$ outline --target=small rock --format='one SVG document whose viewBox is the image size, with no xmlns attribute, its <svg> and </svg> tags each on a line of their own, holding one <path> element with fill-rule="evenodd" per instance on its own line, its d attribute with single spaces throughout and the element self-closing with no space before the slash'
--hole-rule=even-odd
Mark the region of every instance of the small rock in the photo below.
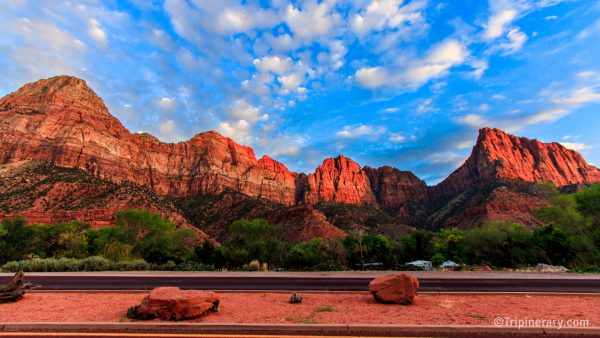
<svg viewBox="0 0 600 338">
<path fill-rule="evenodd" d="M 196 318 L 203 315 L 209 311 L 217 311 L 219 304 L 219 298 L 214 292 L 193 290 L 182 290 L 177 287 L 160 287 L 152 290 L 142 301 L 141 305 L 133 309 L 132 312 L 127 314 L 132 318 L 139 319 L 148 319 L 159 318 L 163 320 L 180 320 Z"/>
<path fill-rule="evenodd" d="M 552 273 L 559 272 L 567 272 L 568 270 L 566 267 L 562 266 L 555 266 L 541 263 L 536 265 L 535 270 L 535 271 L 542 272 L 548 272 Z"/>
<path fill-rule="evenodd" d="M 471 270 L 474 271 L 492 271 L 492 268 L 486 265 L 474 265 L 476 266 L 472 266 Z"/>
<path fill-rule="evenodd" d="M 415 276 L 407 274 L 395 274 L 378 277 L 369 283 L 369 290 L 377 302 L 386 303 L 392 303 L 404 305 L 408 305 L 414 303 L 414 297 L 416 294 L 419 287 L 418 279 Z"/>
</svg>

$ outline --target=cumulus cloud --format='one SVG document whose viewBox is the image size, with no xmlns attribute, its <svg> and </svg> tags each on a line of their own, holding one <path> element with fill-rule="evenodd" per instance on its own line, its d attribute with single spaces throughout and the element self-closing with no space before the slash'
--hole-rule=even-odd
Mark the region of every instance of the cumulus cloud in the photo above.
<svg viewBox="0 0 600 338">
<path fill-rule="evenodd" d="M 517 11 L 511 8 L 507 9 L 495 8 L 500 6 L 496 5 L 492 7 L 492 12 L 486 25 L 485 26 L 485 30 L 483 35 L 486 40 L 492 40 L 497 38 L 503 35 L 508 27 L 517 17 Z M 492 4 L 499 2 L 490 2 Z"/>
<path fill-rule="evenodd" d="M 288 5 L 285 15 L 285 22 L 288 25 L 294 36 L 304 41 L 310 41 L 320 37 L 327 37 L 331 35 L 335 27 L 341 23 L 341 16 L 335 11 L 331 1 L 324 1 L 320 3 L 313 0 L 308 0 L 303 3 L 302 8 L 297 8 L 292 5 Z"/>
<path fill-rule="evenodd" d="M 255 59 L 253 63 L 258 70 L 265 72 L 272 72 L 278 74 L 282 74 L 287 72 L 291 69 L 292 65 L 292 60 L 288 57 L 272 56 L 268 56 L 261 59 Z"/>
<path fill-rule="evenodd" d="M 418 88 L 432 79 L 445 75 L 450 68 L 464 63 L 469 55 L 469 52 L 465 44 L 453 39 L 447 39 L 433 46 L 426 54 L 424 58 L 410 61 L 404 64 L 400 65 L 391 66 L 389 70 L 379 66 L 375 67 L 367 67 L 359 69 L 355 74 L 355 78 L 360 85 L 364 87 L 373 89 L 385 86 L 406 87 L 413 89 Z"/>
<path fill-rule="evenodd" d="M 270 117 L 266 114 L 262 114 L 259 108 L 254 106 L 246 101 L 241 99 L 235 101 L 228 114 L 234 119 L 243 120 L 250 123 L 254 123 L 260 120 L 266 120 Z"/>
<path fill-rule="evenodd" d="M 107 40 L 107 36 L 105 32 L 101 27 L 99 23 L 96 19 L 92 19 L 91 21 L 90 19 L 89 29 L 88 31 L 91 38 L 97 42 L 99 44 L 103 46 L 106 45 Z"/>
<path fill-rule="evenodd" d="M 250 134 L 251 130 L 251 124 L 244 120 L 237 120 L 239 121 L 221 122 L 218 127 L 218 131 L 224 135 L 233 139 L 237 142 L 244 144 L 250 144 L 253 140 Z"/>
<path fill-rule="evenodd" d="M 362 9 L 350 19 L 350 25 L 353 32 L 362 37 L 373 31 L 381 31 L 385 29 L 397 30 L 411 32 L 416 29 L 421 29 L 427 26 L 425 18 L 421 11 L 426 7 L 427 1 L 412 1 L 406 4 L 401 0 L 386 0 L 382 1 L 374 0 L 369 2 L 366 8 Z"/>
</svg>

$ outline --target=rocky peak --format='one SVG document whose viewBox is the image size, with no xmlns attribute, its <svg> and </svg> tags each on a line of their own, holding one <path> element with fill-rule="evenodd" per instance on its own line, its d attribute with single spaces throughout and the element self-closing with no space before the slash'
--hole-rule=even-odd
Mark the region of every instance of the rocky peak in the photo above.
<svg viewBox="0 0 600 338">
<path fill-rule="evenodd" d="M 321 202 L 329 202 L 353 204 L 375 204 L 376 200 L 371 189 L 369 180 L 366 174 L 357 163 L 352 160 L 341 155 L 337 157 L 325 159 L 321 165 L 316 169 L 315 173 L 307 175 L 308 185 L 304 200 L 309 204 L 315 204 Z"/>
<path fill-rule="evenodd" d="M 74 108 L 80 111 L 84 111 L 95 115 L 110 115 L 102 99 L 87 85 L 86 81 L 75 77 L 63 75 L 37 81 L 24 86 L 0 100 L 0 109 L 6 110 L 10 109 L 23 110 L 28 109 L 41 112 L 50 113 L 55 113 L 67 111 Z"/>
<path fill-rule="evenodd" d="M 544 143 L 538 140 L 510 135 L 498 129 L 484 128 L 479 131 L 479 136 L 470 156 L 463 165 L 437 186 L 437 190 L 444 195 L 457 195 L 466 188 L 482 186 L 497 181 L 520 181 L 534 183 L 550 182 L 559 187 L 567 185 L 596 182 L 600 181 L 600 170 L 588 164 L 578 152 L 567 148 L 557 143 Z"/>
<path fill-rule="evenodd" d="M 378 168 L 373 168 L 366 166 L 362 169 L 368 176 L 372 190 L 379 204 L 385 207 L 397 207 L 409 201 L 424 201 L 428 196 L 428 188 L 425 182 L 418 178 L 411 171 L 403 171 L 389 166 L 385 166 Z"/>
</svg>

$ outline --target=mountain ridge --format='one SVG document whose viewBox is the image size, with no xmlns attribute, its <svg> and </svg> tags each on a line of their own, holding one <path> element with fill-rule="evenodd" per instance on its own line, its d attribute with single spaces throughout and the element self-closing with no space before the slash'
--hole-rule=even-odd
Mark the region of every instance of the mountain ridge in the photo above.
<svg viewBox="0 0 600 338">
<path fill-rule="evenodd" d="M 600 170 L 588 164 L 580 154 L 557 143 L 543 143 L 537 140 L 514 136 L 497 129 L 482 128 L 471 154 L 463 164 L 437 185 L 429 186 L 410 171 L 403 171 L 390 166 L 375 168 L 361 165 L 343 155 L 326 159 L 310 174 L 291 172 L 284 164 L 265 155 L 257 159 L 252 147 L 241 145 L 215 131 L 202 132 L 188 140 L 176 143 L 166 143 L 149 134 L 131 133 L 118 119 L 111 115 L 101 99 L 83 80 L 68 76 L 59 76 L 27 84 L 0 100 L 0 164 L 32 160 L 45 161 L 60 167 L 81 169 L 97 177 L 119 183 L 129 182 L 148 187 L 159 194 L 177 197 L 190 197 L 209 194 L 217 195 L 230 190 L 255 198 L 263 199 L 286 206 L 313 205 L 327 203 L 371 206 L 375 208 L 394 209 L 395 217 L 401 219 L 414 219 L 414 212 L 424 213 L 424 208 L 415 205 L 454 199 L 468 190 L 481 190 L 485 187 L 505 182 L 540 183 L 550 182 L 559 187 L 600 182 Z M 486 197 L 477 199 L 486 203 L 487 207 L 470 209 L 478 218 L 481 213 L 501 214 L 510 211 L 510 203 L 520 200 L 521 195 L 499 190 Z M 489 197 L 499 203 L 489 204 Z M 477 201 L 470 199 L 472 205 Z"/>
</svg>

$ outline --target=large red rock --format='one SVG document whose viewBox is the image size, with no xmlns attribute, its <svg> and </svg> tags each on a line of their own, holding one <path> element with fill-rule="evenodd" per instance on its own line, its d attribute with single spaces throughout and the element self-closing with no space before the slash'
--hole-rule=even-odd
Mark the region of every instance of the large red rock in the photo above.
<svg viewBox="0 0 600 338">
<path fill-rule="evenodd" d="M 390 275 L 385 275 L 372 280 L 369 284 L 369 291 L 377 302 L 386 303 L 391 303 L 405 305 L 409 305 L 414 303 L 414 298 L 419 287 L 418 279 L 414 276 L 409 274 L 394 274 Z"/>
<path fill-rule="evenodd" d="M 201 316 L 210 311 L 218 311 L 219 299 L 217 295 L 213 292 L 193 290 L 182 290 L 176 287 L 160 287 L 154 289 L 145 297 L 133 316 L 138 319 L 148 319 L 159 318 L 163 320 L 178 320 L 193 319 Z"/>
<path fill-rule="evenodd" d="M 576 151 L 568 149 L 557 143 L 543 143 L 537 140 L 514 136 L 497 129 L 484 128 L 479 131 L 478 140 L 466 162 L 436 187 L 436 192 L 443 196 L 455 196 L 470 188 L 482 187 L 491 183 L 501 181 L 514 181 L 534 183 L 551 183 L 557 186 L 564 186 L 600 182 L 600 170 L 588 164 L 582 156 Z"/>
</svg>

